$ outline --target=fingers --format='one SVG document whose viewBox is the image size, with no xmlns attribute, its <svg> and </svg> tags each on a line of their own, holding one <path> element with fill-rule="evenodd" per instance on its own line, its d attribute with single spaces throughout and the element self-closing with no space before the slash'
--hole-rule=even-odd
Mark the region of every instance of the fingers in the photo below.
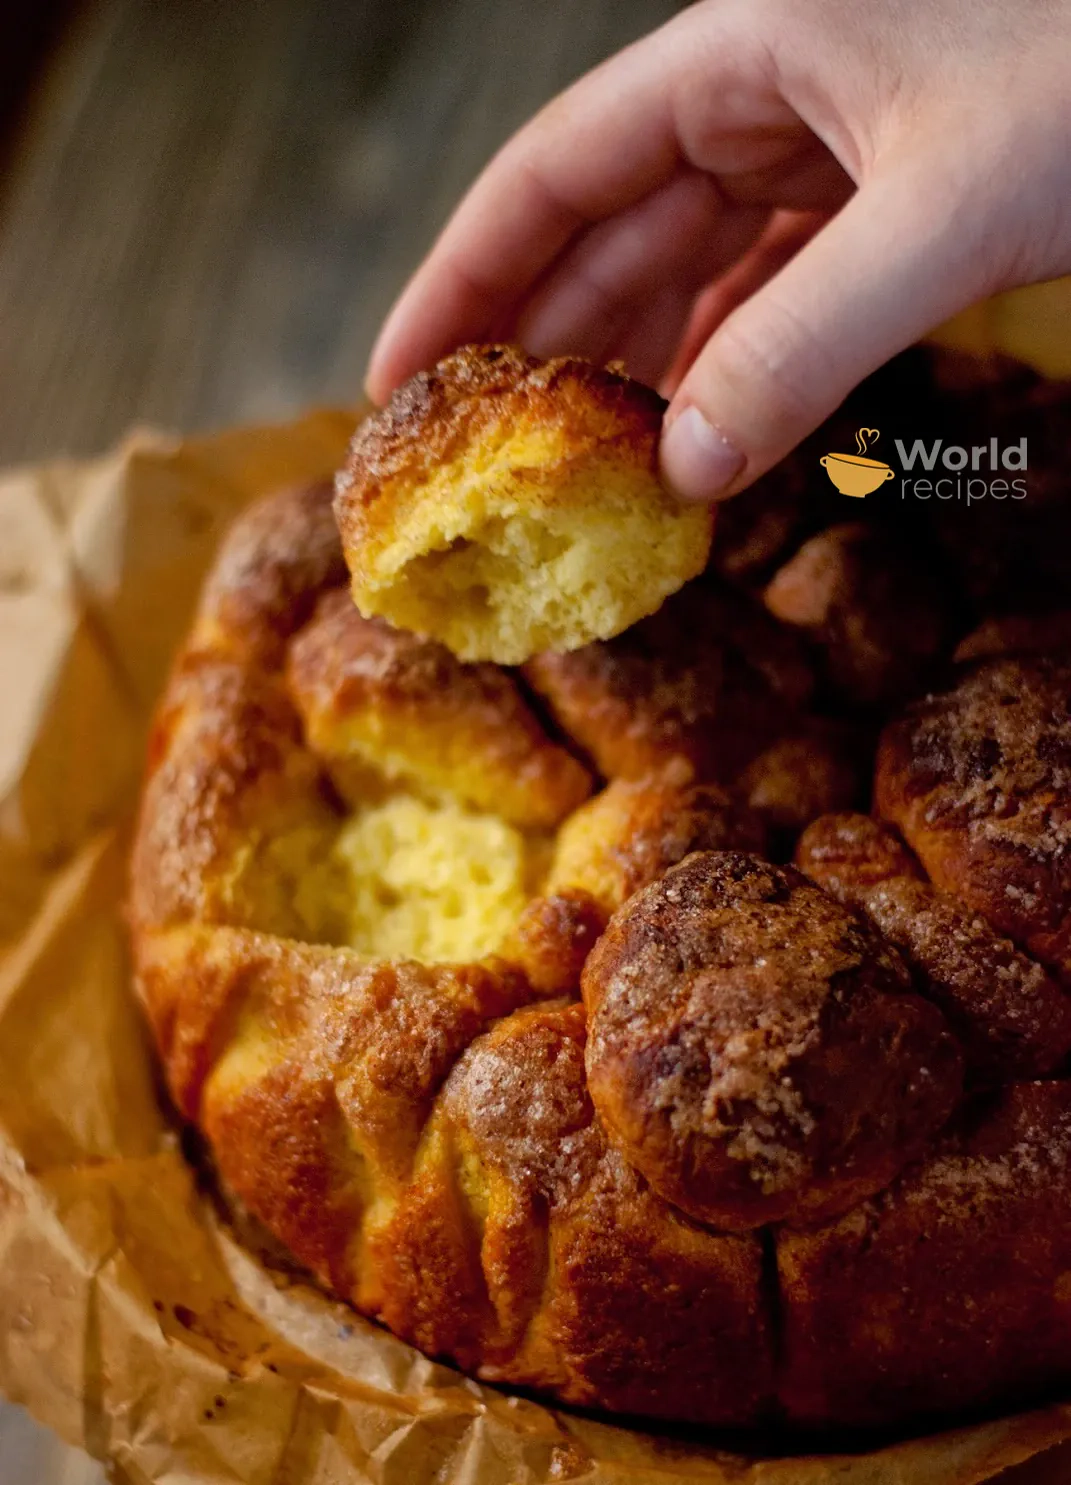
<svg viewBox="0 0 1071 1485">
<path fill-rule="evenodd" d="M 381 402 L 395 385 L 461 342 L 509 333 L 534 287 L 552 272 L 561 254 L 586 230 L 632 208 L 667 185 L 682 167 L 740 176 L 746 190 L 742 205 L 757 207 L 755 174 L 794 155 L 806 133 L 769 78 L 765 50 L 732 9 L 702 4 L 690 7 L 668 24 L 595 69 L 548 106 L 500 151 L 471 189 L 387 319 L 371 357 L 366 387 L 373 399 Z"/>
<path fill-rule="evenodd" d="M 906 155 L 911 165 L 891 164 L 871 176 L 843 209 L 767 283 L 731 313 L 710 338 L 685 375 L 668 411 L 661 452 L 663 478 L 685 499 L 710 499 L 736 493 L 777 461 L 834 410 L 853 387 L 895 353 L 989 291 L 984 224 L 960 167 L 943 169 L 930 150 L 928 163 L 920 166 L 918 147 Z"/>
<path fill-rule="evenodd" d="M 706 343 L 731 312 L 768 282 L 829 220 L 829 213 L 779 211 L 772 214 L 758 240 L 700 294 L 691 309 L 685 330 L 675 344 L 672 363 L 660 378 L 660 388 L 664 396 L 671 397 Z"/>
<path fill-rule="evenodd" d="M 663 312 L 667 295 L 686 308 L 677 329 L 678 335 L 689 305 L 703 284 L 726 267 L 757 238 L 769 214 L 766 208 L 725 208 L 716 180 L 697 170 L 680 170 L 667 184 L 630 209 L 584 233 L 563 255 L 521 309 L 516 328 L 517 339 L 535 355 L 572 353 L 603 361 L 626 340 L 640 351 L 647 336 L 653 344 L 665 339 Z M 655 359 L 644 353 L 645 364 L 657 359 L 663 371 L 670 351 Z"/>
<path fill-rule="evenodd" d="M 622 362 L 630 376 L 651 386 L 658 386 L 671 363 L 695 303 L 695 294 L 670 285 L 653 292 L 641 306 L 634 306 L 631 317 L 624 323 L 602 357 L 588 357 L 596 360 Z"/>
<path fill-rule="evenodd" d="M 630 207 L 666 182 L 677 168 L 678 155 L 659 31 L 615 56 L 560 95 L 505 145 L 474 184 L 387 318 L 371 357 L 366 386 L 372 399 L 381 402 L 395 385 L 461 342 L 488 338 L 493 328 L 508 320 L 539 277 L 580 229 Z"/>
</svg>

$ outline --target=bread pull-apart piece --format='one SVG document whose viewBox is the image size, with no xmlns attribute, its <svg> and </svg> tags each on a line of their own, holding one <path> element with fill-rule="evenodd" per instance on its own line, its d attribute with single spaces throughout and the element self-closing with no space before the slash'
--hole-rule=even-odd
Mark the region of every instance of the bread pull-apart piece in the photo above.
<svg viewBox="0 0 1071 1485">
<path fill-rule="evenodd" d="M 869 783 L 871 756 L 864 735 L 849 726 L 819 717 L 803 718 L 755 757 L 735 782 L 735 789 L 779 841 L 793 839 L 806 824 L 825 813 L 848 809 L 857 804 Z"/>
<path fill-rule="evenodd" d="M 840 901 L 862 910 L 919 974 L 919 989 L 942 1008 L 962 1042 L 969 1072 L 976 1081 L 999 1082 L 1043 1076 L 1059 1066 L 1071 1050 L 1071 996 L 1044 968 L 991 926 L 980 914 L 937 890 L 923 877 L 920 867 L 890 827 L 860 814 L 822 816 L 805 830 L 797 846 L 797 864 L 804 873 Z"/>
<path fill-rule="evenodd" d="M 582 1006 L 557 1003 L 523 1009 L 499 1021 L 475 1039 L 448 1078 L 422 1144 L 412 1183 L 370 1251 L 384 1273 L 384 1319 L 433 1354 L 450 1353 L 488 1380 L 549 1388 L 565 1401 L 650 1416 L 728 1424 L 755 1421 L 770 1404 L 773 1389 L 771 1327 L 763 1284 L 762 1249 L 757 1237 L 708 1232 L 668 1208 L 608 1144 L 587 1092 L 584 1064 L 585 1023 Z"/>
<path fill-rule="evenodd" d="M 617 780 L 575 812 L 560 829 L 545 890 L 551 893 L 569 889 L 586 891 L 609 916 L 635 892 L 654 881 L 694 851 L 735 849 L 763 854 L 767 836 L 761 819 L 716 785 L 673 785 L 666 782 Z"/>
<path fill-rule="evenodd" d="M 332 506 L 332 484 L 325 481 L 288 488 L 255 501 L 240 514 L 227 531 L 203 589 L 187 649 L 273 670 L 281 664 L 289 638 L 309 619 L 321 594 L 346 582 L 346 568 Z"/>
<path fill-rule="evenodd" d="M 752 486 L 745 501 L 725 501 L 718 509 L 708 567 L 730 580 L 754 591 L 799 545 L 816 523 L 813 484 L 813 460 L 808 449 L 799 449 L 771 469 Z"/>
<path fill-rule="evenodd" d="M 810 700 L 813 676 L 798 636 L 767 613 L 760 603 L 711 575 L 673 595 L 657 613 L 614 639 L 565 654 L 541 653 L 524 666 L 525 679 L 544 698 L 562 729 L 582 746 L 604 777 L 638 779 L 668 772 L 673 777 L 728 783 L 764 748 L 791 726 L 794 714 Z"/>
<path fill-rule="evenodd" d="M 660 1194 L 692 1216 L 727 1230 L 744 1230 L 772 1221 L 810 1222 L 835 1214 L 885 1186 L 947 1120 L 961 1090 L 961 1052 L 940 1011 L 913 991 L 907 967 L 874 929 L 796 872 L 739 852 L 697 852 L 637 894 L 617 912 L 586 963 L 581 984 L 589 1016 L 588 1075 L 592 1099 L 618 1147 Z"/>
<path fill-rule="evenodd" d="M 385 410 L 360 426 L 337 483 L 336 510 L 356 603 L 362 613 L 441 641 L 462 659 L 517 664 L 542 649 L 566 650 L 618 633 L 659 606 L 666 596 L 704 568 L 714 519 L 709 508 L 679 503 L 662 487 L 657 474 L 657 449 L 664 404 L 656 393 L 618 372 L 570 357 L 543 363 L 509 346 L 469 346 L 417 376 L 395 393 Z"/>
<path fill-rule="evenodd" d="M 835 524 L 811 538 L 775 573 L 764 594 L 770 612 L 807 635 L 822 658 L 826 682 L 839 700 L 854 707 L 887 705 L 911 694 L 942 651 L 948 628 L 947 606 L 938 583 L 918 554 L 895 545 L 884 531 L 860 523 Z"/>
<path fill-rule="evenodd" d="M 177 668 L 155 723 L 132 864 L 130 914 L 135 930 L 195 919 L 325 944 L 348 945 L 369 954 L 433 961 L 475 959 L 498 948 L 545 874 L 548 858 L 546 838 L 518 830 L 498 815 L 471 810 L 452 798 L 431 802 L 404 791 L 365 800 L 348 816 L 341 813 L 320 759 L 307 747 L 300 720 L 282 677 L 192 653 Z"/>
<path fill-rule="evenodd" d="M 209 1140 L 223 1184 L 319 1278 L 373 1313 L 382 1305 L 382 1274 L 364 1250 L 409 1182 L 422 1135 L 442 1083 L 473 1037 L 529 998 L 524 977 L 503 963 L 425 966 L 404 961 L 370 963 L 354 953 L 238 929 L 192 926 L 140 937 L 135 950 L 136 982 L 154 1027 L 172 1095 L 183 1115 L 198 1122 Z"/>
<path fill-rule="evenodd" d="M 149 740 L 147 773 L 132 856 L 129 912 L 134 928 L 197 920 L 304 936 L 306 924 L 302 911 L 303 893 L 337 821 L 317 760 L 304 748 L 300 719 L 279 676 L 195 652 L 180 660 L 156 715 Z"/>
<path fill-rule="evenodd" d="M 587 892 L 581 889 L 544 887 L 543 893 L 527 902 L 513 926 L 497 947 L 503 958 L 518 966 L 525 975 L 535 995 L 548 997 L 568 995 L 575 999 L 579 992 L 581 971 L 592 948 L 605 927 L 607 915 L 602 906 Z"/>
<path fill-rule="evenodd" d="M 1071 974 L 1071 661 L 1044 656 L 997 658 L 979 663 L 947 691 L 922 698 L 884 729 L 878 750 L 874 795 L 877 813 L 896 825 L 936 886 L 954 896 L 1063 978 Z"/>
<path fill-rule="evenodd" d="M 762 820 L 716 785 L 675 785 L 662 780 L 628 781 L 619 778 L 577 810 L 559 829 L 542 893 L 525 907 L 515 930 L 502 942 L 501 953 L 522 966 L 535 990 L 542 994 L 577 993 L 584 963 L 612 913 L 634 893 L 696 850 L 738 849 L 764 852 L 767 835 Z"/>
<path fill-rule="evenodd" d="M 498 816 L 521 829 L 550 830 L 589 795 L 592 785 L 587 769 L 564 748 L 549 739 L 510 674 L 490 664 L 464 665 L 443 646 L 360 616 L 344 590 L 329 593 L 290 647 L 287 674 L 312 749 L 328 763 L 335 783 L 350 801 L 361 801 L 378 785 L 404 785 L 433 798 L 448 796 Z"/>
<path fill-rule="evenodd" d="M 806 1231 L 780 1230 L 776 1235 L 782 1331 L 781 1401 L 791 1419 L 810 1425 L 883 1425 L 893 1418 L 918 1420 L 998 1403 L 1003 1411 L 1071 1380 L 1071 1084 L 1026 1082 L 977 1097 L 966 1105 L 934 1151 L 904 1172 L 892 1187 L 829 1225 Z"/>
</svg>

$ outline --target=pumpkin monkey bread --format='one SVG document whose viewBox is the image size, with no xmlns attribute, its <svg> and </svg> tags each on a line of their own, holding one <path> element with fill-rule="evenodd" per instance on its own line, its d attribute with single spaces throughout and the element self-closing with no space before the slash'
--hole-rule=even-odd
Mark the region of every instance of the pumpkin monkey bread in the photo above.
<svg viewBox="0 0 1071 1485">
<path fill-rule="evenodd" d="M 1070 1049 L 1071 666 L 1048 655 L 987 657 L 887 723 L 878 746 L 874 817 L 856 814 L 838 743 L 828 768 L 802 766 L 834 724 L 813 712 L 814 664 L 799 634 L 708 570 L 653 609 L 688 572 L 660 576 L 623 634 L 568 633 L 517 578 L 515 671 L 448 636 L 444 645 L 355 604 L 329 489 L 318 485 L 274 495 L 246 510 L 225 539 L 156 717 L 133 853 L 129 907 L 136 977 L 179 1114 L 202 1129 L 223 1192 L 266 1226 L 320 1282 L 415 1345 L 487 1380 L 532 1388 L 567 1403 L 677 1421 L 732 1427 L 884 1425 L 1032 1396 L 1071 1378 L 1071 1090 L 1060 1076 Z M 492 449 L 509 476 L 570 432 L 578 385 L 610 386 L 575 362 L 551 374 L 513 352 L 438 369 L 374 433 L 358 433 L 359 457 L 400 503 L 410 461 L 448 486 Z M 361 543 L 425 541 L 385 506 Z M 615 381 L 610 418 L 648 437 L 649 415 Z M 436 601 L 484 580 L 456 547 Z M 494 574 L 522 572 L 527 547 L 496 543 Z M 805 824 L 793 865 L 776 864 L 770 851 Z M 443 398 L 461 412 L 414 447 Z M 541 443 L 544 398 L 561 416 Z M 795 768 L 808 817 L 791 810 Z M 579 419 L 579 445 L 602 434 Z"/>
</svg>

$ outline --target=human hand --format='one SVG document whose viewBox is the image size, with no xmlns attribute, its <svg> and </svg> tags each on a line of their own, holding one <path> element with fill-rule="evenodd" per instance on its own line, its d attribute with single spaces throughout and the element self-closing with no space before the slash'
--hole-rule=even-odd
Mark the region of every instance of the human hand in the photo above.
<svg viewBox="0 0 1071 1485">
<path fill-rule="evenodd" d="M 602 65 L 560 95 L 505 145 L 473 186 L 385 322 L 371 359 L 367 389 L 377 402 L 414 372 L 466 340 L 515 339 L 536 355 L 576 353 L 601 361 L 617 358 L 671 396 L 660 450 L 665 479 L 684 497 L 719 498 L 744 488 L 816 427 L 867 373 L 957 311 L 998 290 L 1071 272 L 1071 0 L 704 0 Z"/>
</svg>

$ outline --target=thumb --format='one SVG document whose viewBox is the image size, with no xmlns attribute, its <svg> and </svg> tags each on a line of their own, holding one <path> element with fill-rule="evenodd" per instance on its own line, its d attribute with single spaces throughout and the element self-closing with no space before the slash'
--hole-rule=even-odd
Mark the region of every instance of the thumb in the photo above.
<svg viewBox="0 0 1071 1485">
<path fill-rule="evenodd" d="M 691 365 L 668 408 L 661 444 L 662 473 L 667 484 L 686 500 L 720 499 L 743 489 L 818 426 L 862 379 L 903 348 L 994 288 L 990 254 L 984 253 L 984 214 L 953 169 L 937 170 L 931 161 L 923 170 L 898 168 L 868 178 L 846 205 L 787 265 L 723 321 Z"/>
</svg>

